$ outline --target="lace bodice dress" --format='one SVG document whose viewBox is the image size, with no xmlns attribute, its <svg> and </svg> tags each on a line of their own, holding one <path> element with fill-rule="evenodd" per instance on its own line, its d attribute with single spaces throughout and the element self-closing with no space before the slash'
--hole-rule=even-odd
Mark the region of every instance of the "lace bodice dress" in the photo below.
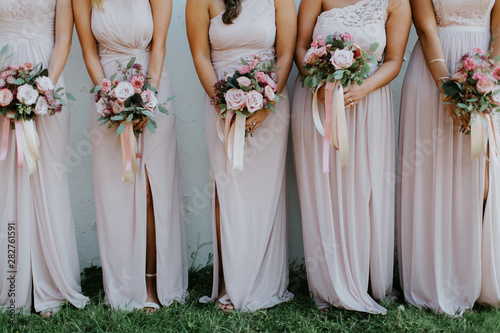
<svg viewBox="0 0 500 333">
<path fill-rule="evenodd" d="M 375 90 L 366 96 L 355 106 L 346 110 L 346 119 L 348 135 L 350 160 L 348 165 L 341 167 L 338 152 L 330 150 L 329 173 L 324 174 L 321 166 L 323 138 L 315 128 L 312 112 L 312 93 L 302 87 L 299 77 L 295 82 L 292 109 L 292 132 L 295 162 L 302 217 L 304 245 L 309 286 L 319 308 L 326 308 L 332 305 L 351 310 L 382 314 L 387 311 L 373 299 L 383 299 L 392 292 L 393 252 L 393 220 L 394 208 L 392 199 L 394 192 L 390 182 L 382 179 L 394 170 L 393 114 L 390 89 L 388 85 Z M 321 13 L 317 19 L 312 38 L 338 33 L 349 33 L 357 45 L 366 50 L 375 42 L 380 43 L 374 55 L 378 62 L 382 62 L 386 43 L 387 0 L 361 0 L 353 5 L 341 8 L 335 8 Z M 322 102 L 319 104 L 320 114 L 324 114 Z M 373 65 L 372 72 L 379 66 Z M 367 292 L 370 284 L 371 295 Z"/>
<path fill-rule="evenodd" d="M 400 118 L 397 211 L 398 239 L 398 252 L 401 281 L 406 300 L 413 305 L 459 316 L 466 310 L 472 307 L 476 301 L 489 304 L 498 304 L 500 300 L 500 265 L 498 261 L 499 245 L 500 198 L 497 192 L 500 185 L 499 169 L 495 162 L 486 167 L 484 157 L 471 160 L 471 137 L 459 132 L 445 109 L 426 62 L 421 44 L 417 42 L 410 58 L 402 90 Z M 496 0 L 432 0 L 438 28 L 437 32 L 449 72 L 453 73 L 456 69 L 458 60 L 466 53 L 473 52 L 473 48 L 490 49 L 490 28 L 491 12 Z M 487 199 L 483 204 L 486 171 L 489 178 L 489 188 Z M 492 114 L 494 121 L 498 124 L 498 114 Z"/>
<path fill-rule="evenodd" d="M 319 35 L 325 37 L 330 34 L 347 32 L 353 36 L 354 42 L 360 46 L 363 50 L 368 50 L 373 43 L 378 42 L 379 46 L 373 55 L 379 63 L 382 59 L 386 43 L 385 23 L 387 18 L 387 10 L 388 0 L 362 0 L 352 5 L 340 8 L 334 8 L 328 11 L 322 12 L 319 16 L 313 32 L 313 40 Z"/>
<path fill-rule="evenodd" d="M 9 299 L 6 272 L 13 269 L 7 269 L 7 256 L 0 257 L 0 309 L 13 300 L 17 310 L 23 308 L 26 312 L 31 309 L 32 289 L 35 311 L 57 309 L 61 303 L 67 301 L 80 308 L 89 300 L 81 294 L 80 281 L 80 274 L 67 177 L 66 156 L 68 150 L 70 115 L 68 109 L 54 116 L 38 116 L 35 122 L 40 144 L 39 149 L 41 160 L 37 162 L 37 172 L 29 177 L 27 168 L 17 169 L 14 132 L 10 133 L 9 151 L 5 161 L 0 161 L 0 235 L 7 235 L 7 223 L 15 221 L 16 231 L 16 296 L 14 300 Z M 0 8 L 0 47 L 8 45 L 7 57 L 0 67 L 17 64 L 29 61 L 35 64 L 42 63 L 47 69 L 54 44 L 56 4 L 56 0 L 2 0 Z M 0 237 L 0 247 L 7 249 L 6 238 Z M 63 85 L 62 76 L 56 84 Z M 0 138 L 3 133 L 0 128 Z"/>
</svg>

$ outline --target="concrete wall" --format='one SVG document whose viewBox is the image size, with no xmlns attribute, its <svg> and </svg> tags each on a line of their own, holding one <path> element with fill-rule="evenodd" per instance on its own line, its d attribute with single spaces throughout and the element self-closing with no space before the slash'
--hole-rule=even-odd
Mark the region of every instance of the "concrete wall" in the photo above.
<svg viewBox="0 0 500 333">
<path fill-rule="evenodd" d="M 204 92 L 198 80 L 192 61 L 186 35 L 184 9 L 186 0 L 175 0 L 167 45 L 166 69 L 170 75 L 175 98 L 177 117 L 177 135 L 182 175 L 185 211 L 186 234 L 189 253 L 191 257 L 190 264 L 197 266 L 206 264 L 208 255 L 211 250 L 211 218 L 208 191 L 209 179 L 209 162 L 205 140 L 203 116 L 203 102 Z M 71 53 L 65 71 L 66 88 L 77 97 L 77 102 L 71 104 L 71 135 L 68 154 L 68 173 L 70 181 L 72 203 L 80 263 L 82 269 L 92 264 L 100 265 L 95 221 L 91 171 L 90 146 L 91 138 L 88 131 L 88 116 L 90 99 L 89 92 L 91 85 L 81 54 L 81 48 L 75 31 Z M 287 190 L 290 260 L 303 259 L 303 254 L 300 211 L 294 171 L 291 147 L 289 144 L 287 170 Z M 394 105 L 396 127 L 399 113 L 399 96 L 406 63 L 402 72 L 393 83 Z M 296 67 L 290 75 L 289 85 L 290 89 L 297 74 Z M 411 49 L 415 41 L 415 35 L 413 31 L 409 44 Z M 297 7 L 301 1 L 295 0 Z M 405 59 L 409 59 L 409 51 Z"/>
</svg>

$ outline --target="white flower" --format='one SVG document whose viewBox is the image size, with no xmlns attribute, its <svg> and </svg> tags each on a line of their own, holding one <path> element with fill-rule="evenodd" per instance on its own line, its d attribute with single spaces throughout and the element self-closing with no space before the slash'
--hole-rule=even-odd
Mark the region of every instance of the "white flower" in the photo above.
<svg viewBox="0 0 500 333">
<path fill-rule="evenodd" d="M 334 52 L 330 60 L 333 65 L 337 70 L 339 69 L 343 69 L 348 68 L 353 64 L 355 60 L 354 59 L 353 52 L 349 50 L 347 48 L 345 49 L 339 49 Z"/>
<path fill-rule="evenodd" d="M 107 107 L 103 98 L 101 98 L 96 104 L 95 102 L 96 108 L 98 113 L 104 116 L 105 114 L 104 110 L 105 111 Z"/>
<path fill-rule="evenodd" d="M 158 104 L 158 100 L 156 97 L 154 92 L 148 89 L 147 90 L 141 93 L 141 95 L 143 102 L 147 102 L 144 106 L 146 109 L 152 112 L 156 107 Z"/>
<path fill-rule="evenodd" d="M 17 96 L 16 96 L 19 101 L 24 104 L 29 106 L 30 105 L 34 104 L 36 102 L 39 95 L 38 91 L 34 89 L 31 85 L 27 84 L 24 84 L 18 88 Z"/>
<path fill-rule="evenodd" d="M 39 115 L 43 115 L 48 113 L 48 106 L 49 106 L 46 98 L 42 96 L 40 96 L 37 101 L 35 109 L 35 114 Z"/>
<path fill-rule="evenodd" d="M 124 81 L 125 82 L 120 82 L 115 89 L 115 95 L 118 100 L 122 103 L 134 94 L 134 89 L 131 83 Z"/>
<path fill-rule="evenodd" d="M 43 76 L 41 77 L 40 77 L 35 80 L 38 90 L 43 93 L 44 92 L 48 90 L 53 90 L 54 88 L 54 86 L 52 82 L 48 77 Z"/>
<path fill-rule="evenodd" d="M 262 94 L 254 90 L 253 90 L 248 93 L 247 94 L 245 103 L 247 108 L 250 113 L 253 113 L 263 108 L 263 98 Z"/>
</svg>

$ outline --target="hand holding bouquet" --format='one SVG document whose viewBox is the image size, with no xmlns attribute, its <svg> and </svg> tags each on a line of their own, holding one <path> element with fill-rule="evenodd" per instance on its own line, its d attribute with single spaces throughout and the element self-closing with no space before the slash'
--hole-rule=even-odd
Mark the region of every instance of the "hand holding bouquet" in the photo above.
<svg viewBox="0 0 500 333">
<path fill-rule="evenodd" d="M 0 114 L 3 118 L 3 126 L 2 149 L 0 155 L 0 161 L 5 160 L 7 152 L 7 146 L 11 123 L 13 120 L 16 137 L 16 141 L 18 157 L 18 167 L 22 169 L 26 157 L 30 175 L 36 171 L 36 160 L 40 159 L 38 148 L 38 138 L 33 121 L 37 115 L 42 115 L 46 114 L 53 115 L 62 111 L 63 106 L 66 106 L 63 96 L 71 100 L 75 100 L 72 94 L 64 92 L 62 87 L 55 90 L 54 85 L 48 77 L 48 70 L 40 63 L 36 65 L 30 62 L 9 66 L 0 71 Z M 0 51 L 0 58 L 6 54 L 7 46 Z"/>
<path fill-rule="evenodd" d="M 134 184 L 133 173 L 139 171 L 137 160 L 140 156 L 137 149 L 137 143 L 136 139 L 142 132 L 142 128 L 134 128 L 134 125 L 141 123 L 147 123 L 146 128 L 154 134 L 157 127 L 154 111 L 156 107 L 161 113 L 170 114 L 164 106 L 176 96 L 171 97 L 161 104 L 156 97 L 156 93 L 155 88 L 149 85 L 141 64 L 135 62 L 137 58 L 133 57 L 125 67 L 118 63 L 118 71 L 109 78 L 111 79 L 101 78 L 99 85 L 92 88 L 90 92 L 95 94 L 96 110 L 102 116 L 98 118 L 101 126 L 107 123 L 109 128 L 117 125 L 116 135 L 120 136 L 122 154 L 123 174 L 123 180 Z M 123 76 L 122 80 L 116 79 L 119 73 Z"/>
<path fill-rule="evenodd" d="M 494 152 L 498 157 L 497 138 L 498 131 L 490 116 L 491 112 L 498 112 L 500 109 L 500 66 L 495 66 L 495 59 L 489 59 L 490 53 L 474 47 L 474 54 L 466 54 L 462 56 L 458 63 L 458 68 L 449 80 L 445 81 L 440 88 L 444 98 L 445 103 L 453 104 L 456 106 L 455 111 L 457 116 L 464 116 L 469 122 L 471 129 L 470 133 L 472 142 L 471 153 L 471 159 L 478 158 L 483 151 L 485 146 L 484 138 L 486 129 L 483 125 L 489 128 L 490 143 Z M 462 126 L 461 130 L 463 133 L 464 129 Z"/>
<path fill-rule="evenodd" d="M 311 89 L 314 93 L 312 109 L 316 130 L 324 137 L 323 150 L 323 173 L 329 173 L 329 147 L 333 146 L 340 151 L 341 165 L 349 164 L 349 146 L 347 138 L 347 130 L 345 117 L 343 87 L 349 88 L 353 84 L 361 85 L 371 72 L 370 64 L 378 64 L 373 56 L 354 43 L 352 36 L 346 33 L 327 35 L 325 41 L 320 34 L 312 43 L 304 58 L 304 67 L 309 73 L 302 77 L 302 87 Z M 325 121 L 325 127 L 321 122 L 319 115 L 317 100 L 318 90 L 326 84 Z M 373 43 L 368 51 L 372 53 L 378 48 L 378 43 Z"/>
<path fill-rule="evenodd" d="M 269 108 L 271 112 L 276 113 L 275 104 L 286 97 L 277 93 L 278 76 L 275 66 L 274 61 L 263 61 L 259 56 L 254 56 L 254 60 L 250 63 L 241 58 L 243 65 L 231 75 L 217 82 L 214 86 L 215 95 L 213 96 L 211 101 L 213 105 L 217 105 L 221 111 L 217 120 L 217 131 L 221 140 L 225 143 L 226 155 L 233 164 L 233 168 L 243 170 L 244 138 L 248 132 L 245 129 L 245 119 L 252 114 L 265 108 Z M 223 133 L 220 124 L 221 119 L 224 119 L 224 131 Z"/>
</svg>

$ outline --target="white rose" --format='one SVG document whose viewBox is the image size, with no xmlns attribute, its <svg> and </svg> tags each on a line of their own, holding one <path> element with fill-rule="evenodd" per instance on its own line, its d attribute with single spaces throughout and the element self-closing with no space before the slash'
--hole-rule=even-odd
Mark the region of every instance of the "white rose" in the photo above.
<svg viewBox="0 0 500 333">
<path fill-rule="evenodd" d="M 32 86 L 28 84 L 24 84 L 18 88 L 17 95 L 17 99 L 22 103 L 29 106 L 30 105 L 34 104 L 36 102 L 39 95 L 38 91 L 34 89 L 33 88 Z"/>
<path fill-rule="evenodd" d="M 54 86 L 52 82 L 48 77 L 43 76 L 41 77 L 40 77 L 35 80 L 36 82 L 37 87 L 40 92 L 44 92 L 48 90 L 53 90 L 54 88 Z"/>
<path fill-rule="evenodd" d="M 274 91 L 271 86 L 267 85 L 265 88 L 264 93 L 265 97 L 271 102 L 275 100 L 275 95 Z"/>
<path fill-rule="evenodd" d="M 337 49 L 333 54 L 330 60 L 335 69 L 343 69 L 348 68 L 355 62 L 353 52 L 347 49 L 341 49 L 343 50 Z"/>
<path fill-rule="evenodd" d="M 96 104 L 95 102 L 96 108 L 98 113 L 104 116 L 105 114 L 104 110 L 105 111 L 107 107 L 103 98 L 101 98 Z"/>
<path fill-rule="evenodd" d="M 122 103 L 134 94 L 134 87 L 128 82 L 120 82 L 115 89 L 115 95 L 118 100 Z"/>
<path fill-rule="evenodd" d="M 144 106 L 146 109 L 152 112 L 156 107 L 158 104 L 158 100 L 156 97 L 154 92 L 148 89 L 149 90 L 143 91 L 141 95 L 143 102 L 147 102 Z"/>
<path fill-rule="evenodd" d="M 247 108 L 250 113 L 253 113 L 263 108 L 263 98 L 262 94 L 254 90 L 253 90 L 248 93 L 247 94 L 245 103 Z"/>
<path fill-rule="evenodd" d="M 234 88 L 230 88 L 225 94 L 225 98 L 227 109 L 232 110 L 240 110 L 245 103 L 246 99 L 246 94 L 243 90 Z"/>
<path fill-rule="evenodd" d="M 48 106 L 49 106 L 46 98 L 42 96 L 40 96 L 37 101 L 35 109 L 35 114 L 39 115 L 43 115 L 48 113 Z"/>
<path fill-rule="evenodd" d="M 250 79 L 244 76 L 242 76 L 237 78 L 237 82 L 242 86 L 249 87 L 253 84 L 252 83 Z"/>
</svg>

